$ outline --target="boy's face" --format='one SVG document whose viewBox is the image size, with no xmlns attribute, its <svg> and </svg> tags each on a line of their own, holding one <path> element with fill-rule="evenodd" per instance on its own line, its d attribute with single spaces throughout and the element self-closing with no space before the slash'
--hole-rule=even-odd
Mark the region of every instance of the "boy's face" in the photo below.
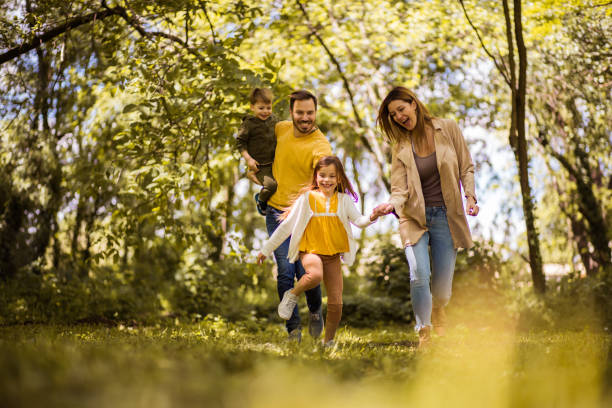
<svg viewBox="0 0 612 408">
<path fill-rule="evenodd" d="M 251 105 L 251 109 L 255 116 L 260 119 L 262 120 L 266 120 L 271 115 L 272 111 L 272 105 L 273 104 L 262 101 L 257 101 Z"/>
</svg>

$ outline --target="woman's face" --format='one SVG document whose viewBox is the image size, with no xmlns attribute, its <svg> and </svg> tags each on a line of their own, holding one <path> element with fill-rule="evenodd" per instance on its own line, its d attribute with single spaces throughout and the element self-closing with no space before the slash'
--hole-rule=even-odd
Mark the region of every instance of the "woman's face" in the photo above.
<svg viewBox="0 0 612 408">
<path fill-rule="evenodd" d="M 389 113 L 393 121 L 402 127 L 410 131 L 411 131 L 415 128 L 417 119 L 416 108 L 417 106 L 415 101 L 409 102 L 399 99 L 390 102 L 388 106 Z"/>
</svg>

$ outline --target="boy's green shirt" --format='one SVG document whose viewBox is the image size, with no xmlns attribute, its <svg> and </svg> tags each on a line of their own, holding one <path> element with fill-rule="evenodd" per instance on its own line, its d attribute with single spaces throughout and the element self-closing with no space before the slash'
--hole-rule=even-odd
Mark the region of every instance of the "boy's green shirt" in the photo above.
<svg viewBox="0 0 612 408">
<path fill-rule="evenodd" d="M 252 115 L 248 115 L 244 118 L 237 135 L 237 141 L 236 146 L 239 152 L 246 150 L 249 154 L 254 159 L 261 165 L 269 164 L 273 162 L 275 153 L 276 145 L 275 126 L 279 119 L 273 114 L 264 121 Z"/>
</svg>

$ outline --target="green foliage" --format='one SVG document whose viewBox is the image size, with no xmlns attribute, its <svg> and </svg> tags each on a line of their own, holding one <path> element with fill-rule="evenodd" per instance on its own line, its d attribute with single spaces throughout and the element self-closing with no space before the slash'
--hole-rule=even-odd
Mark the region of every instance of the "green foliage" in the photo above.
<svg viewBox="0 0 612 408">
<path fill-rule="evenodd" d="M 207 316 L 199 323 L 187 325 L 47 326 L 33 325 L 0 328 L 0 392 L 5 407 L 56 406 L 106 406 L 127 407 L 145 404 L 152 407 L 205 405 L 209 407 L 268 407 L 285 405 L 289 399 L 297 406 L 311 405 L 315 397 L 317 406 L 390 407 L 420 406 L 489 407 L 556 405 L 562 407 L 606 407 L 605 364 L 609 355 L 610 337 L 596 332 L 571 332 L 516 334 L 511 331 L 483 330 L 472 332 L 459 328 L 452 331 L 446 339 L 435 339 L 432 349 L 422 352 L 415 351 L 416 335 L 406 326 L 389 326 L 375 330 L 340 329 L 338 333 L 338 346 L 326 351 L 306 336 L 301 345 L 287 342 L 281 327 L 266 325 L 233 324 L 213 316 Z M 316 394 L 295 392 L 296 387 L 317 390 Z"/>
</svg>

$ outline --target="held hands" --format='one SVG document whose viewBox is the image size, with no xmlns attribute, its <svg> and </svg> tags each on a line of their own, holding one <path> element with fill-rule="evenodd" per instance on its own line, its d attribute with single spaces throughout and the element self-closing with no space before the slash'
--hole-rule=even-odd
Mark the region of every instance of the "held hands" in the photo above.
<svg viewBox="0 0 612 408">
<path fill-rule="evenodd" d="M 266 256 L 264 254 L 260 252 L 257 256 L 257 264 L 262 264 L 266 258 Z"/>
<path fill-rule="evenodd" d="M 392 212 L 394 209 L 393 205 L 389 203 L 382 203 L 384 204 L 380 204 L 374 208 L 371 216 L 370 217 L 371 221 L 373 221 L 379 217 L 382 216 L 386 215 Z"/>
<path fill-rule="evenodd" d="M 466 203 L 466 213 L 471 216 L 477 216 L 479 212 L 479 207 L 473 197 L 468 197 Z"/>
</svg>

